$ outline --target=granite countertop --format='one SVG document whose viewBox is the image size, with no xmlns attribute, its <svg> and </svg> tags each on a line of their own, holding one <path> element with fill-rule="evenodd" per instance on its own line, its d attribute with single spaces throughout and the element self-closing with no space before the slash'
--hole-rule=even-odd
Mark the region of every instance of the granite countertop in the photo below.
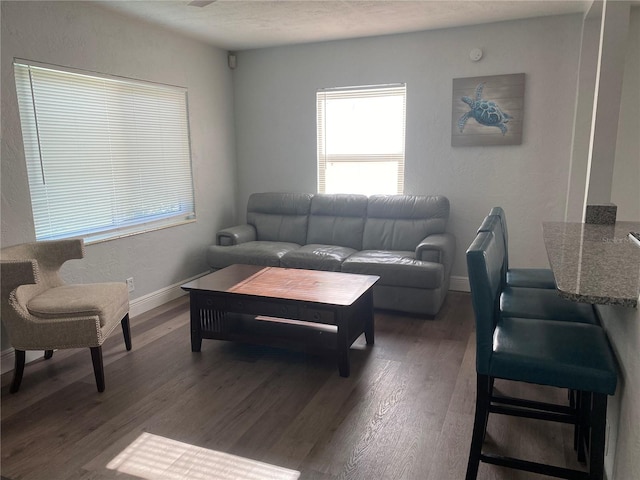
<svg viewBox="0 0 640 480">
<path fill-rule="evenodd" d="M 619 305 L 637 309 L 640 293 L 640 247 L 628 237 L 630 231 L 640 232 L 640 222 L 618 222 L 613 225 L 555 222 L 544 222 L 543 227 L 543 235 L 548 256 L 560 295 L 574 301 L 598 304 Z"/>
</svg>

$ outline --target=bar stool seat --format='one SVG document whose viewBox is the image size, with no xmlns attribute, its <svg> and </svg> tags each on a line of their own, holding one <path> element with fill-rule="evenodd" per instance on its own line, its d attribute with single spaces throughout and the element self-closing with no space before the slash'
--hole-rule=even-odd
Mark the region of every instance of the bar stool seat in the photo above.
<svg viewBox="0 0 640 480">
<path fill-rule="evenodd" d="M 604 330 L 594 325 L 548 320 L 537 320 L 517 318 L 508 318 L 499 320 L 494 333 L 494 346 L 489 369 L 490 375 L 506 379 L 611 395 L 615 393 L 617 379 L 616 366 Z"/>
<path fill-rule="evenodd" d="M 500 308 L 502 317 L 536 318 L 541 319 L 549 319 L 573 322 L 586 323 L 599 326 L 599 321 L 591 304 L 574 302 L 561 297 L 556 290 L 552 290 L 536 288 L 515 288 L 507 286 L 502 291 L 500 298 Z"/>
<path fill-rule="evenodd" d="M 507 285 L 513 287 L 533 288 L 542 289 L 556 289 L 555 278 L 551 269 L 535 268 L 509 268 L 507 272 L 506 281 Z"/>
</svg>

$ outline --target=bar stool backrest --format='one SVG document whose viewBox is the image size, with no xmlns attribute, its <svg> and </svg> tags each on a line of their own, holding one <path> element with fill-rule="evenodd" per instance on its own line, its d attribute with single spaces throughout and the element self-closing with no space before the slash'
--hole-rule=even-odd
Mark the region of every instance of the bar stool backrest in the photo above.
<svg viewBox="0 0 640 480">
<path fill-rule="evenodd" d="M 489 364 L 493 348 L 493 333 L 499 317 L 499 305 L 500 295 L 503 288 L 503 273 L 504 243 L 496 239 L 496 233 L 492 231 L 478 233 L 466 253 L 468 272 L 473 306 L 476 322 L 476 342 L 477 346 L 476 359 L 476 367 L 477 373 L 487 375 L 489 371 Z"/>
<path fill-rule="evenodd" d="M 501 207 L 498 206 L 491 209 L 489 215 L 494 216 L 495 215 L 499 217 L 502 234 L 505 247 L 505 273 L 509 268 L 509 263 L 508 259 L 509 255 L 508 250 L 508 232 L 506 219 L 506 215 L 504 211 Z"/>
<path fill-rule="evenodd" d="M 506 244 L 502 221 L 499 215 L 489 214 L 483 221 L 477 232 L 493 232 L 495 236 L 495 241 L 501 244 L 504 255 L 502 262 L 502 287 L 507 286 L 507 277 L 508 263 L 507 246 Z M 492 211 L 496 208 L 501 208 L 496 206 Z"/>
</svg>

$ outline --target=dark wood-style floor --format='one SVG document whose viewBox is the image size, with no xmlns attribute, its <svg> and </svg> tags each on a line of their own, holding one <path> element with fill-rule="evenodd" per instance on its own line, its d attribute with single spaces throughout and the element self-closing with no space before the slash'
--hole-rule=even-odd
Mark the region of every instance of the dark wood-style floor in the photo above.
<svg viewBox="0 0 640 480">
<path fill-rule="evenodd" d="M 351 377 L 340 378 L 334 358 L 287 351 L 204 339 L 201 353 L 190 352 L 188 301 L 186 296 L 132 319 L 133 350 L 126 353 L 119 329 L 104 344 L 106 392 L 97 394 L 88 349 L 57 351 L 51 360 L 40 360 L 26 367 L 21 390 L 15 395 L 8 394 L 9 375 L 2 376 L 1 433 L 1 475 L 7 479 L 82 480 L 160 478 L 154 465 L 171 462 L 173 445 L 180 441 L 200 453 L 191 456 L 190 473 L 179 478 L 287 478 L 234 473 L 233 466 L 216 464 L 218 451 L 300 472 L 301 480 L 340 479 L 419 479 L 440 480 L 464 478 L 473 421 L 475 388 L 475 337 L 470 295 L 451 291 L 440 314 L 434 320 L 381 312 L 376 312 L 376 345 L 367 347 L 362 336 L 351 349 Z M 571 427 L 493 415 L 486 441 L 495 451 L 575 467 Z M 535 386 L 495 383 L 501 392 L 562 401 L 567 393 Z M 481 464 L 479 479 L 533 479 L 542 477 Z M 164 450 L 129 455 L 131 445 L 145 437 L 166 442 Z M 115 467 L 113 460 L 124 452 L 150 472 L 146 475 Z"/>
</svg>

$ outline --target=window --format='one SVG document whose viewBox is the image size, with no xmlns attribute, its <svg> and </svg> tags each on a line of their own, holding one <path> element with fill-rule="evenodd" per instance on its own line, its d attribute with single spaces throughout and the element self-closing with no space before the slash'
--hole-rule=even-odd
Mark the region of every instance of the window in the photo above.
<svg viewBox="0 0 640 480">
<path fill-rule="evenodd" d="M 405 120 L 406 102 L 406 84 L 396 85 L 326 89 L 317 92 L 317 141 L 318 163 L 318 192 L 323 193 L 403 194 L 404 182 Z"/>
<path fill-rule="evenodd" d="M 177 224 L 195 218 L 187 107 L 187 91 L 182 88 L 59 68 L 30 62 L 15 61 L 14 68 L 34 221 L 37 240 L 83 237 L 88 242 L 114 238 Z"/>
</svg>

